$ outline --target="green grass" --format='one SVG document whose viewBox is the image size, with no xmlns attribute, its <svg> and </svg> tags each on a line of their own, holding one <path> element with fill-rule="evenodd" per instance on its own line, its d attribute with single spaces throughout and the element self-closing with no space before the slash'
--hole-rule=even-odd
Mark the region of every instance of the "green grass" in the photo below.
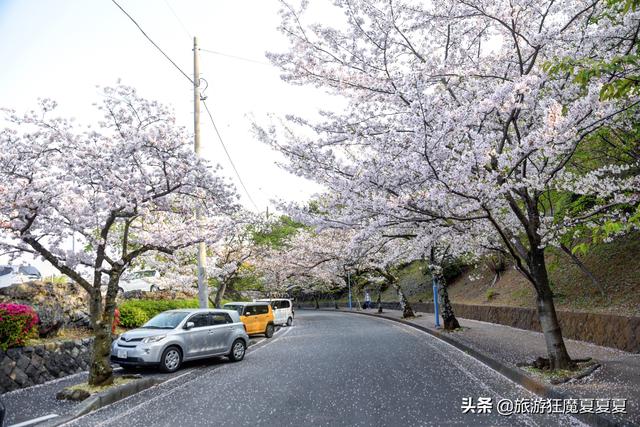
<svg viewBox="0 0 640 427">
<path fill-rule="evenodd" d="M 562 380 L 575 375 L 577 371 L 573 370 L 564 369 L 556 370 L 544 370 L 528 366 L 526 366 L 521 368 L 529 373 L 542 378 L 548 381 L 553 380 Z"/>
<path fill-rule="evenodd" d="M 523 366 L 520 368 L 536 377 L 543 379 L 545 381 L 553 383 L 564 382 L 572 378 L 578 377 L 582 374 L 587 372 L 587 370 L 592 369 L 596 363 L 593 360 L 581 361 L 577 363 L 573 369 L 563 369 L 553 370 L 536 368 L 532 366 Z"/>
<path fill-rule="evenodd" d="M 570 258 L 559 249 L 549 248 L 545 257 L 557 310 L 607 313 L 631 316 L 640 316 L 640 233 L 636 232 L 627 236 L 619 238 L 612 242 L 593 245 L 587 254 L 578 254 L 580 259 L 604 287 L 606 291 L 604 297 L 600 291 Z M 495 284 L 491 286 L 494 275 L 481 262 L 478 266 L 462 276 L 450 285 L 449 294 L 453 303 L 476 305 L 498 305 L 535 308 L 535 290 L 527 280 L 510 266 Z M 496 293 L 488 298 L 490 289 L 495 289 Z M 470 276 L 479 277 L 479 280 L 470 280 Z M 410 299 L 416 301 L 417 295 Z"/>
<path fill-rule="evenodd" d="M 73 386 L 68 387 L 68 389 L 73 390 L 83 390 L 88 392 L 93 395 L 94 394 L 99 393 L 108 389 L 122 385 L 130 382 L 135 380 L 135 378 L 126 378 L 115 376 L 112 384 L 99 386 L 92 386 L 87 383 L 83 383 L 77 384 Z"/>
</svg>

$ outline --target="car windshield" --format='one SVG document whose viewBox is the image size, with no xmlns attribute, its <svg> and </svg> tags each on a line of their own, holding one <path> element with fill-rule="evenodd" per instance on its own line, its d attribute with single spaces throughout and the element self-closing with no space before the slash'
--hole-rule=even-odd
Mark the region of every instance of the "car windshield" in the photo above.
<svg viewBox="0 0 640 427">
<path fill-rule="evenodd" d="M 135 280 L 141 278 L 142 276 L 140 272 L 133 272 L 126 275 L 125 279 L 128 280 Z"/>
<path fill-rule="evenodd" d="M 223 307 L 223 309 L 230 310 L 234 310 L 240 315 L 244 314 L 243 313 L 244 305 L 230 304 L 225 304 Z"/>
<path fill-rule="evenodd" d="M 23 274 L 35 276 L 39 276 L 40 274 L 38 270 L 34 267 L 30 266 L 23 266 L 19 267 L 19 272 Z"/>
<path fill-rule="evenodd" d="M 12 273 L 12 271 L 13 271 L 11 267 L 1 266 L 0 267 L 0 276 L 8 275 Z"/>
<path fill-rule="evenodd" d="M 173 329 L 177 327 L 180 323 L 189 313 L 187 312 L 164 312 L 157 315 L 150 320 L 142 326 L 143 328 L 160 329 Z"/>
</svg>

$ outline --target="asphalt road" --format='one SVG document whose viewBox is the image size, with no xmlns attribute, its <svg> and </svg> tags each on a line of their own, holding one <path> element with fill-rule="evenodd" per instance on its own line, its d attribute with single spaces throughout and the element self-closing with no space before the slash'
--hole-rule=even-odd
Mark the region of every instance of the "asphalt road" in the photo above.
<svg viewBox="0 0 640 427">
<path fill-rule="evenodd" d="M 462 397 L 502 399 L 530 398 L 534 396 L 474 359 L 429 335 L 408 327 L 380 319 L 343 313 L 300 311 L 293 326 L 283 329 L 265 345 L 249 350 L 242 363 L 216 363 L 208 369 L 193 370 L 155 387 L 74 421 L 71 426 L 189 426 L 220 425 L 228 426 L 261 425 L 279 426 L 326 425 L 418 426 L 425 425 L 565 425 L 581 425 L 576 419 L 563 415 L 525 415 L 501 416 L 494 411 L 490 414 L 462 414 Z"/>
<path fill-rule="evenodd" d="M 48 417 L 64 416 L 75 410 L 81 403 L 65 400 L 56 400 L 55 395 L 63 388 L 87 381 L 88 373 L 84 371 L 73 375 L 50 381 L 46 383 L 5 393 L 0 397 L 6 409 L 4 425 L 10 427 L 15 424 L 32 423 L 36 420 Z M 210 371 L 228 362 L 225 357 L 208 359 L 186 362 L 177 373 L 164 373 L 152 367 L 138 369 L 136 373 L 146 377 L 154 377 L 164 381 L 168 380 L 172 382 L 187 381 L 193 376 L 197 376 L 202 371 Z M 260 343 L 266 339 L 262 335 L 251 338 L 250 347 Z M 122 368 L 116 367 L 116 372 Z M 280 333 L 277 327 L 276 334 Z"/>
</svg>

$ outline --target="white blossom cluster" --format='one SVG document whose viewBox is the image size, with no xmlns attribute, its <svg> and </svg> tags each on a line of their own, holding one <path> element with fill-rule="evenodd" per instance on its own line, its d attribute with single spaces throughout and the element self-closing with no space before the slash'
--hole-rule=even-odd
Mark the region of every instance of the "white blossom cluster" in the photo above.
<svg viewBox="0 0 640 427">
<path fill-rule="evenodd" d="M 89 290 L 99 288 L 103 274 L 115 279 L 138 257 L 152 251 L 168 254 L 202 241 L 218 241 L 227 216 L 237 210 L 236 195 L 229 183 L 218 174 L 219 170 L 194 155 L 189 133 L 184 128 L 177 126 L 172 112 L 161 104 L 140 97 L 132 87 L 119 86 L 104 89 L 104 95 L 98 107 L 105 117 L 97 126 L 84 127 L 68 119 L 51 117 L 56 104 L 47 100 L 41 101 L 39 109 L 21 115 L 6 111 L 6 127 L 0 134 L 0 251 L 19 254 L 26 252 L 42 257 Z M 91 273 L 91 279 L 82 273 L 84 268 Z"/>
<path fill-rule="evenodd" d="M 384 1 L 340 0 L 333 2 L 343 13 L 343 22 L 314 24 L 304 4 L 283 6 L 281 28 L 291 44 L 288 52 L 268 55 L 283 71 L 283 78 L 295 84 L 314 85 L 347 100 L 343 111 L 323 111 L 318 122 L 292 115 L 270 126 L 255 125 L 255 135 L 287 156 L 282 166 L 291 172 L 324 185 L 328 192 L 316 198 L 316 208 L 290 207 L 301 219 L 322 229 L 351 230 L 347 246 L 357 253 L 358 242 L 377 242 L 374 247 L 390 246 L 388 260 L 398 260 L 404 256 L 421 257 L 433 245 L 455 248 L 456 253 L 495 251 L 507 253 L 524 263 L 549 244 L 555 244 L 567 228 L 578 223 L 619 217 L 618 206 L 640 202 L 639 163 L 606 164 L 583 173 L 566 168 L 593 133 L 605 128 L 627 129 L 638 120 L 636 96 L 603 101 L 599 92 L 610 76 L 602 75 L 581 86 L 569 73 L 547 73 L 547 64 L 564 59 L 611 58 L 631 50 L 640 18 L 640 11 L 630 11 L 619 21 L 606 14 L 606 3 L 583 0 L 540 1 L 502 0 Z M 558 221 L 548 195 L 559 192 L 593 196 L 595 205 L 580 216 Z M 526 276 L 535 283 L 535 273 Z"/>
</svg>

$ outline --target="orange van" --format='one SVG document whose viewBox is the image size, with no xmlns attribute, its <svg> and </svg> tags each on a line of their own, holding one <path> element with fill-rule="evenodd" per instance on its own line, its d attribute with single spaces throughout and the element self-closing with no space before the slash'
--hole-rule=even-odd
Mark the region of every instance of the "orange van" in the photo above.
<svg viewBox="0 0 640 427">
<path fill-rule="evenodd" d="M 224 305 L 222 309 L 232 310 L 237 311 L 248 335 L 264 334 L 267 338 L 271 338 L 275 332 L 274 315 L 271 305 L 267 302 L 232 302 Z"/>
</svg>

